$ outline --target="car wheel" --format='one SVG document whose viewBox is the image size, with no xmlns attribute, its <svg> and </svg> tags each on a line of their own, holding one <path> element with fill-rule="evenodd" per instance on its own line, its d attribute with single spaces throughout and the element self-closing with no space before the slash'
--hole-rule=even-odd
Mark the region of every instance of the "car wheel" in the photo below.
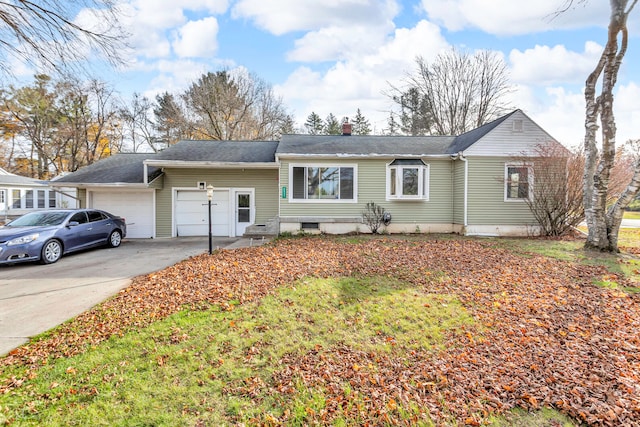
<svg viewBox="0 0 640 427">
<path fill-rule="evenodd" d="M 61 243 L 57 240 L 48 240 L 43 246 L 41 252 L 41 258 L 40 260 L 42 264 L 51 264 L 56 262 L 61 258 L 63 250 Z"/>
<path fill-rule="evenodd" d="M 108 242 L 108 246 L 114 248 L 120 246 L 122 240 L 122 236 L 120 231 L 118 230 L 114 230 L 109 236 Z"/>
</svg>

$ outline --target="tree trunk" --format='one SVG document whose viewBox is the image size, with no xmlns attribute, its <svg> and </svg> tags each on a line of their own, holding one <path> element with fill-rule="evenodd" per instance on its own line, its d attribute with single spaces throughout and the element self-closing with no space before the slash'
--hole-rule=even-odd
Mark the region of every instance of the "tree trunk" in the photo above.
<svg viewBox="0 0 640 427">
<path fill-rule="evenodd" d="M 638 0 L 633 0 L 627 10 L 628 0 L 610 0 L 611 12 L 607 43 L 597 65 L 586 81 L 585 90 L 586 111 L 585 116 L 585 138 L 584 142 L 585 152 L 584 193 L 585 216 L 588 228 L 586 247 L 595 248 L 605 251 L 618 251 L 617 237 L 624 209 L 637 193 L 637 184 L 635 194 L 631 196 L 634 190 L 633 180 L 627 189 L 630 193 L 625 192 L 611 208 L 607 211 L 607 202 L 609 191 L 609 178 L 615 161 L 616 145 L 616 126 L 613 108 L 614 99 L 613 94 L 619 69 L 627 49 L 628 39 L 626 19 Z M 602 126 L 602 149 L 599 154 L 596 138 L 599 121 Z M 596 84 L 601 77 L 601 92 L 596 96 Z M 639 172 L 636 167 L 636 177 Z"/>
</svg>

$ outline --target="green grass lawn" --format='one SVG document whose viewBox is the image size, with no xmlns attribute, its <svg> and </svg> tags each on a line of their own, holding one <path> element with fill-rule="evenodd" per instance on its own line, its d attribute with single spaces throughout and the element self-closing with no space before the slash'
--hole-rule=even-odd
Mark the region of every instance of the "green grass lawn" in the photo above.
<svg viewBox="0 0 640 427">
<path fill-rule="evenodd" d="M 563 301 L 565 295 L 556 291 L 574 286 L 566 283 L 548 287 L 562 278 L 564 265 L 602 265 L 619 278 L 638 280 L 638 258 L 583 251 L 581 240 L 507 239 L 470 239 L 451 236 L 393 236 L 386 238 L 357 236 L 333 238 L 336 250 L 352 251 L 349 276 L 306 277 L 285 282 L 263 297 L 241 303 L 233 293 L 225 303 L 199 303 L 197 308 L 188 306 L 145 327 L 134 327 L 88 346 L 73 357 L 48 357 L 33 363 L 3 365 L 0 384 L 7 386 L 4 395 L 0 386 L 0 425 L 75 426 L 314 425 L 357 426 L 368 422 L 377 425 L 452 425 L 539 426 L 576 426 L 581 423 L 519 392 L 513 396 L 530 406 L 528 411 L 508 408 L 497 415 L 479 410 L 463 420 L 443 412 L 435 416 L 422 402 L 425 393 L 434 393 L 446 408 L 456 387 L 440 374 L 452 360 L 468 360 L 455 369 L 473 369 L 475 348 L 501 328 L 500 321 L 518 309 L 543 310 L 549 300 Z M 317 262 L 319 258 L 335 259 L 337 253 L 312 246 L 325 240 L 312 239 L 286 242 L 258 249 L 278 271 L 286 271 L 287 245 L 311 245 L 294 263 Z M 218 260 L 215 255 L 190 262 L 186 281 L 219 272 L 232 283 L 244 280 L 231 267 L 242 267 L 242 261 Z M 534 289 L 517 289 L 545 270 L 527 261 L 540 255 L 560 260 L 549 262 L 549 276 L 535 282 L 552 296 L 526 303 Z M 415 258 L 418 248 L 432 258 L 421 265 L 411 258 L 403 265 L 403 251 Z M 640 245 L 634 231 L 622 230 L 621 243 Z M 611 278 L 597 285 L 631 290 Z M 475 275 L 475 271 L 493 263 L 495 272 Z M 57 342 L 55 329 L 39 339 Z M 546 314 L 534 319 L 539 334 Z M 429 242 L 440 248 L 435 254 L 427 251 Z M 528 320 L 521 314 L 513 314 L 524 325 Z M 564 336 L 576 329 L 570 322 Z M 248 257 L 257 260 L 257 254 L 247 252 Z M 459 346 L 470 344 L 468 352 Z M 503 392 L 513 387 L 505 383 Z M 544 334 L 534 339 L 549 339 Z"/>
<path fill-rule="evenodd" d="M 325 397 L 322 389 L 311 389 L 299 383 L 290 384 L 286 402 L 275 396 L 263 385 L 269 383 L 283 356 L 294 357 L 338 345 L 347 347 L 353 351 L 385 355 L 420 349 L 432 351 L 442 350 L 442 333 L 474 322 L 452 295 L 430 294 L 407 283 L 384 277 L 367 278 L 311 279 L 295 283 L 258 303 L 222 310 L 218 308 L 198 312 L 184 311 L 145 329 L 112 339 L 80 356 L 59 361 L 41 370 L 31 386 L 2 401 L 4 417 L 13 423 L 56 426 L 119 425 L 194 425 L 203 421 L 208 425 L 263 422 L 290 412 L 294 424 L 303 425 L 309 413 L 323 409 Z M 350 369 L 375 372 L 376 365 L 360 366 L 354 364 Z M 344 394 L 349 394 L 349 382 L 343 381 Z M 353 425 L 353 421 L 338 418 L 336 422 Z M 406 418 L 411 419 L 411 408 L 407 408 Z M 358 405 L 357 398 L 350 405 Z"/>
</svg>

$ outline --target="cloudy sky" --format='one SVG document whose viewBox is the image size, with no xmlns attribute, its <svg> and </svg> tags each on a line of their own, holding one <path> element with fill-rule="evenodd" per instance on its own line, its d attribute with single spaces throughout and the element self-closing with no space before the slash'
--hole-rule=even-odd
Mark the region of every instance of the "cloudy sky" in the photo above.
<svg viewBox="0 0 640 427">
<path fill-rule="evenodd" d="M 384 93 L 390 83 L 397 83 L 414 69 L 416 56 L 420 55 L 428 61 L 444 50 L 454 47 L 470 51 L 485 49 L 499 52 L 508 64 L 513 90 L 511 104 L 523 110 L 555 137 L 567 145 L 578 145 L 583 137 L 583 82 L 596 63 L 605 41 L 609 13 L 607 1 L 591 0 L 558 16 L 553 16 L 566 0 L 540 0 L 529 2 L 508 0 L 143 0 L 124 0 L 126 15 L 123 22 L 132 35 L 130 64 L 126 70 L 104 75 L 122 94 L 138 92 L 152 98 L 161 91 L 180 92 L 204 72 L 242 66 L 272 84 L 301 126 L 312 110 L 324 118 L 331 112 L 338 117 L 353 116 L 357 108 L 370 120 L 376 132 L 384 130 L 391 105 Z M 640 10 L 634 10 L 630 24 L 630 48 L 620 73 L 616 105 L 620 140 L 640 137 L 640 110 Z"/>
</svg>

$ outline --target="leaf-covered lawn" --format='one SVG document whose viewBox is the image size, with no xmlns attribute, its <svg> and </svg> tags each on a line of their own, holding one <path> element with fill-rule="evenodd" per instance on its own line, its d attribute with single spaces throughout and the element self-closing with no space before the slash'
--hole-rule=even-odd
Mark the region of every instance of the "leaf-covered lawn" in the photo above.
<svg viewBox="0 0 640 427">
<path fill-rule="evenodd" d="M 533 411 L 542 407 L 554 408 L 589 425 L 640 425 L 640 297 L 592 284 L 608 278 L 626 286 L 636 285 L 598 266 L 587 266 L 532 254 L 522 255 L 483 240 L 385 237 L 348 239 L 315 237 L 279 240 L 264 246 L 197 256 L 157 273 L 140 277 L 114 298 L 0 360 L 0 419 L 18 422 L 23 416 L 38 425 L 38 414 L 51 408 L 60 415 L 66 394 L 73 394 L 78 409 L 109 413 L 109 401 L 136 409 L 136 394 L 121 396 L 115 390 L 126 381 L 127 352 L 118 360 L 96 363 L 111 374 L 80 374 L 82 357 L 97 357 L 114 346 L 127 347 L 138 332 L 153 335 L 154 329 L 173 321 L 173 333 L 142 351 L 139 345 L 130 345 L 131 357 L 142 354 L 151 360 L 147 375 L 154 376 L 193 353 L 228 351 L 236 364 L 228 383 L 218 385 L 226 357 L 210 357 L 193 371 L 210 369 L 197 386 L 204 390 L 222 386 L 224 405 L 212 394 L 194 396 L 181 415 L 187 425 L 212 422 L 262 424 L 389 424 L 442 423 L 479 425 L 491 417 L 517 407 Z M 283 352 L 268 351 L 275 339 L 264 331 L 283 328 L 281 338 L 303 334 Z M 193 323 L 201 312 L 209 322 L 206 342 L 194 341 L 197 328 L 182 324 L 191 312 Z M 274 297 L 283 308 L 278 318 L 258 311 Z M 307 301 L 312 308 L 332 304 L 322 311 L 331 321 L 327 323 L 295 301 Z M 273 408 L 247 419 L 247 401 Z M 36 381 L 49 375 L 65 377 L 43 391 Z M 302 287 L 310 292 L 300 300 L 284 291 Z M 454 307 L 460 318 L 446 311 L 433 318 L 435 307 Z M 312 277 L 335 279 L 337 288 L 327 288 Z M 370 292 L 345 287 L 343 279 L 354 280 Z M 235 338 L 220 338 L 228 328 L 240 331 Z M 262 369 L 249 366 L 264 355 L 267 361 Z M 196 372 L 182 372 L 183 377 L 202 377 Z M 273 324 L 261 324 L 260 316 L 267 316 Z M 313 302 L 314 293 L 330 297 Z M 131 375 L 138 375 L 143 368 L 136 366 Z M 168 394 L 171 385 L 156 394 Z M 166 318 L 180 311 L 180 318 Z M 150 420 L 161 414 L 147 413 Z M 162 417 L 150 423 L 162 424 Z"/>
</svg>

